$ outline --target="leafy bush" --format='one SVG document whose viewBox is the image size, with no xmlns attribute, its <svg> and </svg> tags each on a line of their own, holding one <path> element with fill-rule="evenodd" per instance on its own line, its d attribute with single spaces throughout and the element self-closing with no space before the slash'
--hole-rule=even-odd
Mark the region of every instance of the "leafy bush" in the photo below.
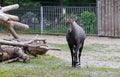
<svg viewBox="0 0 120 77">
<path fill-rule="evenodd" d="M 80 15 L 80 21 L 83 24 L 84 29 L 85 29 L 86 33 L 90 34 L 89 33 L 96 33 L 97 31 L 95 31 L 98 28 L 96 27 L 96 16 L 95 13 L 92 12 L 89 12 L 89 11 L 85 11 L 81 13 L 81 15 Z M 94 30 L 94 31 L 93 30 Z"/>
<path fill-rule="evenodd" d="M 60 19 L 60 25 L 64 25 L 65 26 L 66 17 L 68 19 L 72 19 L 77 20 L 79 16 L 78 16 L 74 14 L 69 14 L 63 15 L 63 13 L 60 17 L 61 21 Z"/>
<path fill-rule="evenodd" d="M 60 22 L 61 25 L 65 25 L 65 18 L 76 20 L 77 23 L 83 27 L 87 35 L 88 34 L 96 34 L 97 32 L 96 18 L 96 16 L 94 12 L 85 11 L 83 12 L 79 15 L 75 14 L 71 14 L 61 15 L 61 19 L 62 19 Z"/>
</svg>

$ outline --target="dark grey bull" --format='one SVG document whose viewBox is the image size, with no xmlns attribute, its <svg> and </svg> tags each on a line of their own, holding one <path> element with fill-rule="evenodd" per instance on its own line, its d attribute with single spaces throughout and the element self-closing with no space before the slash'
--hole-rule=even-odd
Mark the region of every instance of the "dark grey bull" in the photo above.
<svg viewBox="0 0 120 77">
<path fill-rule="evenodd" d="M 86 36 L 84 31 L 81 26 L 80 26 L 73 20 L 69 20 L 71 19 L 67 20 L 66 21 L 67 32 L 66 35 L 66 39 L 71 52 L 72 62 L 72 67 L 75 67 L 80 65 L 80 61 L 81 53 L 83 48 L 84 42 Z"/>
</svg>

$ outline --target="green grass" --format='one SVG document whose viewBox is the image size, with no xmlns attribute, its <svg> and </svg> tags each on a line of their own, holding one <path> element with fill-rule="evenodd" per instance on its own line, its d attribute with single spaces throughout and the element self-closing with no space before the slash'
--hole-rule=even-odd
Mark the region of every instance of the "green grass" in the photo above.
<svg viewBox="0 0 120 77">
<path fill-rule="evenodd" d="M 85 45 L 84 47 L 84 51 L 89 52 L 89 51 L 98 52 L 96 51 L 100 52 L 103 52 L 107 50 L 108 51 L 110 50 L 106 48 L 110 47 L 108 46 L 110 45 L 100 44 L 88 44 L 90 45 Z"/>
<path fill-rule="evenodd" d="M 103 49 L 105 49 L 109 47 L 109 45 L 101 44 L 92 44 L 90 45 L 84 45 L 84 48 L 83 48 L 85 52 L 89 52 L 94 51 L 95 52 L 99 50 L 97 49 L 100 49 L 99 51 L 103 51 L 101 52 L 105 51 L 101 49 Z M 70 51 L 68 45 L 66 44 L 57 44 L 49 43 L 48 45 L 59 48 L 61 48 L 61 51 Z M 106 50 L 109 51 L 109 50 L 110 49 Z M 116 50 L 117 50 L 117 49 L 116 48 Z"/>
<path fill-rule="evenodd" d="M 107 68 L 99 68 L 91 66 L 80 67 L 74 68 L 71 67 L 71 63 L 69 63 L 55 57 L 49 55 L 45 55 L 43 56 L 38 56 L 37 58 L 30 60 L 32 61 L 28 64 L 20 63 L 17 62 L 9 64 L 4 63 L 0 63 L 0 77 L 94 77 L 92 76 L 97 77 L 101 76 L 104 77 L 108 77 L 112 75 L 113 77 L 116 76 L 114 77 L 119 77 L 120 73 L 120 69 L 118 68 L 119 69 Z"/>
<path fill-rule="evenodd" d="M 69 48 L 67 44 L 56 44 L 51 43 L 47 44 L 50 45 L 52 47 L 60 48 L 62 52 L 63 51 L 69 51 Z"/>
<path fill-rule="evenodd" d="M 14 62 L 14 63 L 7 64 L 3 62 L 4 63 L 0 63 L 0 77 L 119 77 L 120 75 L 120 68 L 115 68 L 103 67 L 99 67 L 87 65 L 83 67 L 79 67 L 73 68 L 71 67 L 71 63 L 69 62 L 67 62 L 58 58 L 54 57 L 55 56 L 46 55 L 40 56 L 40 54 L 37 58 L 33 59 L 31 59 L 30 63 L 26 64 L 18 62 Z M 92 52 L 90 51 L 96 52 L 100 50 L 102 48 L 110 47 L 107 45 L 97 44 L 93 44 L 91 45 L 85 45 L 84 50 L 86 52 Z M 60 51 L 69 51 L 68 45 L 66 44 L 47 44 L 53 47 L 61 48 L 62 50 Z M 115 57 L 118 59 L 120 58 L 120 57 Z M 94 46 L 96 47 L 93 47 Z"/>
</svg>

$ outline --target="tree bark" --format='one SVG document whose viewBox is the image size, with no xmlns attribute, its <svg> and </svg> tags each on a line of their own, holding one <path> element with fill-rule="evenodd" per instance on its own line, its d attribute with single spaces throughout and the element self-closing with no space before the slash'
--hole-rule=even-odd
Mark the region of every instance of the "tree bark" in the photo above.
<svg viewBox="0 0 120 77">
<path fill-rule="evenodd" d="M 14 27 L 23 29 L 27 30 L 25 29 L 29 29 L 29 26 L 25 24 L 19 22 L 13 21 L 9 21 L 10 23 L 14 25 Z"/>
<path fill-rule="evenodd" d="M 19 20 L 18 16 L 8 14 L 4 13 L 4 12 L 16 9 L 20 8 L 19 7 L 19 5 L 17 4 L 13 4 L 15 5 L 11 5 L 3 7 L 0 8 L 0 23 L 1 23 L 6 26 L 12 35 L 15 39 L 19 39 L 19 38 L 13 27 L 24 29 L 27 30 L 25 29 L 29 29 L 29 26 L 25 24 L 18 22 L 17 21 Z"/>
<path fill-rule="evenodd" d="M 0 44 L 3 45 L 7 45 L 21 47 L 26 48 L 23 50 L 26 50 L 31 54 L 35 56 L 38 54 L 40 55 L 44 54 L 49 50 L 61 50 L 59 48 L 55 48 L 49 47 L 43 42 L 46 41 L 42 39 L 43 43 L 40 42 L 40 39 L 36 39 L 38 38 L 25 42 L 9 41 L 1 40 L 0 39 Z"/>
<path fill-rule="evenodd" d="M 6 21 L 6 23 L 9 19 L 10 18 L 4 15 L 5 14 L 0 13 L 0 20 Z"/>
<path fill-rule="evenodd" d="M 3 14 L 5 16 L 6 16 L 10 19 L 8 20 L 19 21 L 19 17 L 17 16 L 4 13 L 0 13 Z"/>
<path fill-rule="evenodd" d="M 8 27 L 8 28 L 10 32 L 13 36 L 15 39 L 19 39 L 19 37 L 13 28 L 14 27 Z"/>
<path fill-rule="evenodd" d="M 11 23 L 0 20 L 0 24 L 1 23 L 6 26 L 12 35 L 15 39 L 19 39 L 18 35 L 17 34 L 13 28 L 13 24 L 11 24 Z"/>
<path fill-rule="evenodd" d="M 4 51 L 0 52 L 1 53 L 3 54 L 0 56 L 0 61 L 2 61 L 11 60 L 8 62 L 11 62 L 16 61 L 17 57 L 18 59 L 22 59 L 24 61 L 22 62 L 28 63 L 30 60 L 29 56 L 25 53 L 24 54 L 24 50 L 22 48 L 18 47 L 2 47 L 2 50 Z"/>
<path fill-rule="evenodd" d="M 1 8 L 1 12 L 4 12 L 14 10 L 19 8 L 19 5 L 17 4 L 12 5 L 6 6 Z"/>
</svg>

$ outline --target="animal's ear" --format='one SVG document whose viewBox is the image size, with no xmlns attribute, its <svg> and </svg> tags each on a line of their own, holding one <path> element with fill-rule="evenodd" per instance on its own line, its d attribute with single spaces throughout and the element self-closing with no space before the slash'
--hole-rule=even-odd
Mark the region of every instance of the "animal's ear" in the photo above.
<svg viewBox="0 0 120 77">
<path fill-rule="evenodd" d="M 65 21 L 68 22 L 75 22 L 73 21 L 75 20 L 71 19 L 66 18 Z"/>
<path fill-rule="evenodd" d="M 74 19 L 70 19 L 70 22 L 74 22 L 75 20 Z"/>
<path fill-rule="evenodd" d="M 70 20 L 67 18 L 65 18 L 65 21 L 68 22 Z"/>
</svg>

